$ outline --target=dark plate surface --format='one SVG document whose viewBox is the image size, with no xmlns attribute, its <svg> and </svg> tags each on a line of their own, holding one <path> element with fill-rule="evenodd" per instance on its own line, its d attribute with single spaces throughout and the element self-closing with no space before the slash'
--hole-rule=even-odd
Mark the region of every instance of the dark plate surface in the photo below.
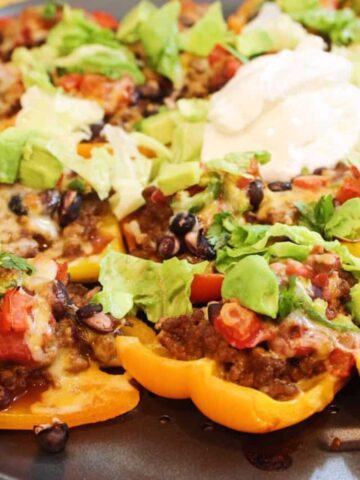
<svg viewBox="0 0 360 480">
<path fill-rule="evenodd" d="M 144 480 L 282 480 L 292 478 L 298 480 L 349 480 L 360 478 L 360 383 L 355 379 L 338 397 L 333 405 L 320 414 L 297 426 L 275 433 L 260 436 L 241 434 L 213 424 L 200 414 L 190 402 L 164 400 L 144 392 L 139 407 L 131 413 L 119 419 L 72 430 L 69 443 L 65 452 L 57 455 L 40 454 L 31 432 L 0 432 L 0 479 L 60 480 L 101 479 Z M 119 17 L 134 4 L 134 0 L 77 0 L 74 4 L 91 9 L 104 9 Z M 0 16 L 17 13 L 22 6 L 16 6 L 0 10 Z M 232 0 L 224 2 L 226 10 L 235 9 L 239 2 Z M 340 450 L 334 452 L 330 447 L 335 438 L 334 445 L 340 446 Z"/>
</svg>

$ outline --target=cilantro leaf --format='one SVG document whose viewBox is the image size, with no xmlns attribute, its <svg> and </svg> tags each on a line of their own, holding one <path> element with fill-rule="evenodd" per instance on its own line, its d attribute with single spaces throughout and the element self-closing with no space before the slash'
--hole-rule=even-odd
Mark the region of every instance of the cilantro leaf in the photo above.
<svg viewBox="0 0 360 480">
<path fill-rule="evenodd" d="M 13 269 L 22 271 L 29 274 L 33 273 L 34 267 L 26 261 L 26 260 L 8 252 L 0 253 L 0 267 L 5 268 L 3 269 L 13 270 Z"/>
</svg>

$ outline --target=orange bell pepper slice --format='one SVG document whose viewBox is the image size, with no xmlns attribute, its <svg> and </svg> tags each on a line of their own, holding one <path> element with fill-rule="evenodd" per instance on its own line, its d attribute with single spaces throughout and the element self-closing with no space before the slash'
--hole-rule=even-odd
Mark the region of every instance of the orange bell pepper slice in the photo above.
<svg viewBox="0 0 360 480">
<path fill-rule="evenodd" d="M 139 402 L 139 392 L 130 384 L 128 375 L 110 375 L 100 370 L 97 365 L 92 364 L 89 369 L 79 373 L 70 374 L 62 372 L 57 385 L 49 388 L 38 395 L 38 398 L 31 398 L 31 395 L 26 395 L 18 400 L 6 411 L 0 412 L 0 429 L 25 430 L 32 429 L 35 425 L 52 422 L 53 418 L 57 418 L 66 423 L 71 427 L 103 421 L 113 418 L 128 412 L 135 408 Z"/>
<path fill-rule="evenodd" d="M 182 361 L 169 358 L 165 356 L 165 351 L 156 340 L 147 344 L 141 343 L 137 337 L 117 337 L 117 347 L 120 361 L 126 370 L 142 385 L 155 394 L 169 398 L 190 398 L 202 413 L 212 420 L 227 427 L 240 431 L 254 433 L 263 433 L 281 429 L 300 422 L 317 412 L 323 410 L 332 400 L 339 389 L 344 385 L 345 381 L 327 373 L 321 375 L 308 381 L 299 382 L 301 392 L 295 398 L 285 401 L 278 401 L 257 390 L 232 383 L 221 379 L 217 372 L 216 362 L 205 358 L 192 361 Z"/>
</svg>

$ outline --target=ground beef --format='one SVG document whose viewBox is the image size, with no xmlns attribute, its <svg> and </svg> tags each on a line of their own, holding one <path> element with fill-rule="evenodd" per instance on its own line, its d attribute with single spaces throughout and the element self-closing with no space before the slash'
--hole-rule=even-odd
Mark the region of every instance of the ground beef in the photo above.
<svg viewBox="0 0 360 480">
<path fill-rule="evenodd" d="M 123 223 L 123 229 L 127 243 L 128 252 L 133 255 L 143 258 L 157 260 L 159 259 L 156 252 L 157 246 L 157 240 L 168 231 L 169 225 L 169 221 L 173 213 L 170 207 L 167 203 L 154 203 L 149 199 L 146 204 L 137 211 L 126 218 Z M 133 229 L 134 225 L 140 234 L 134 236 Z"/>
<path fill-rule="evenodd" d="M 161 331 L 158 336 L 159 341 L 169 352 L 172 357 L 181 360 L 191 360 L 201 358 L 205 356 L 213 359 L 218 363 L 221 376 L 225 379 L 238 384 L 259 390 L 278 400 L 285 400 L 291 398 L 299 392 L 296 384 L 299 380 L 317 375 L 325 371 L 324 363 L 311 354 L 301 358 L 287 359 L 279 357 L 262 347 L 257 347 L 252 349 L 238 350 L 230 346 L 206 319 L 202 311 L 198 310 L 191 315 L 165 319 L 161 324 Z"/>
</svg>

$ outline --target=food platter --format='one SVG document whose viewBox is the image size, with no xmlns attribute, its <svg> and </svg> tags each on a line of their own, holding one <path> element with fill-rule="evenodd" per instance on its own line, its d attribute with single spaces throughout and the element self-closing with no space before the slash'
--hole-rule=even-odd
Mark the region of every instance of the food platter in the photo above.
<svg viewBox="0 0 360 480">
<path fill-rule="evenodd" d="M 68 447 L 65 452 L 52 456 L 39 452 L 31 433 L 1 431 L 0 436 L 0 478 L 98 479 L 112 477 L 130 479 L 163 479 L 171 477 L 181 480 L 201 477 L 211 480 L 236 478 L 257 479 L 268 478 L 270 470 L 272 478 L 281 479 L 292 475 L 299 479 L 345 479 L 360 478 L 360 469 L 357 450 L 360 446 L 360 435 L 358 406 L 360 398 L 359 381 L 354 379 L 325 411 L 294 427 L 275 433 L 258 436 L 238 433 L 212 423 L 196 410 L 190 401 L 170 401 L 142 391 L 142 401 L 134 411 L 118 419 L 90 426 L 76 428 L 72 431 Z M 75 2 L 75 4 L 93 10 L 101 8 L 121 17 L 134 2 L 114 1 Z M 1 10 L 1 16 L 16 13 L 24 5 Z M 233 10 L 238 2 L 224 2 L 225 10 Z"/>
</svg>

